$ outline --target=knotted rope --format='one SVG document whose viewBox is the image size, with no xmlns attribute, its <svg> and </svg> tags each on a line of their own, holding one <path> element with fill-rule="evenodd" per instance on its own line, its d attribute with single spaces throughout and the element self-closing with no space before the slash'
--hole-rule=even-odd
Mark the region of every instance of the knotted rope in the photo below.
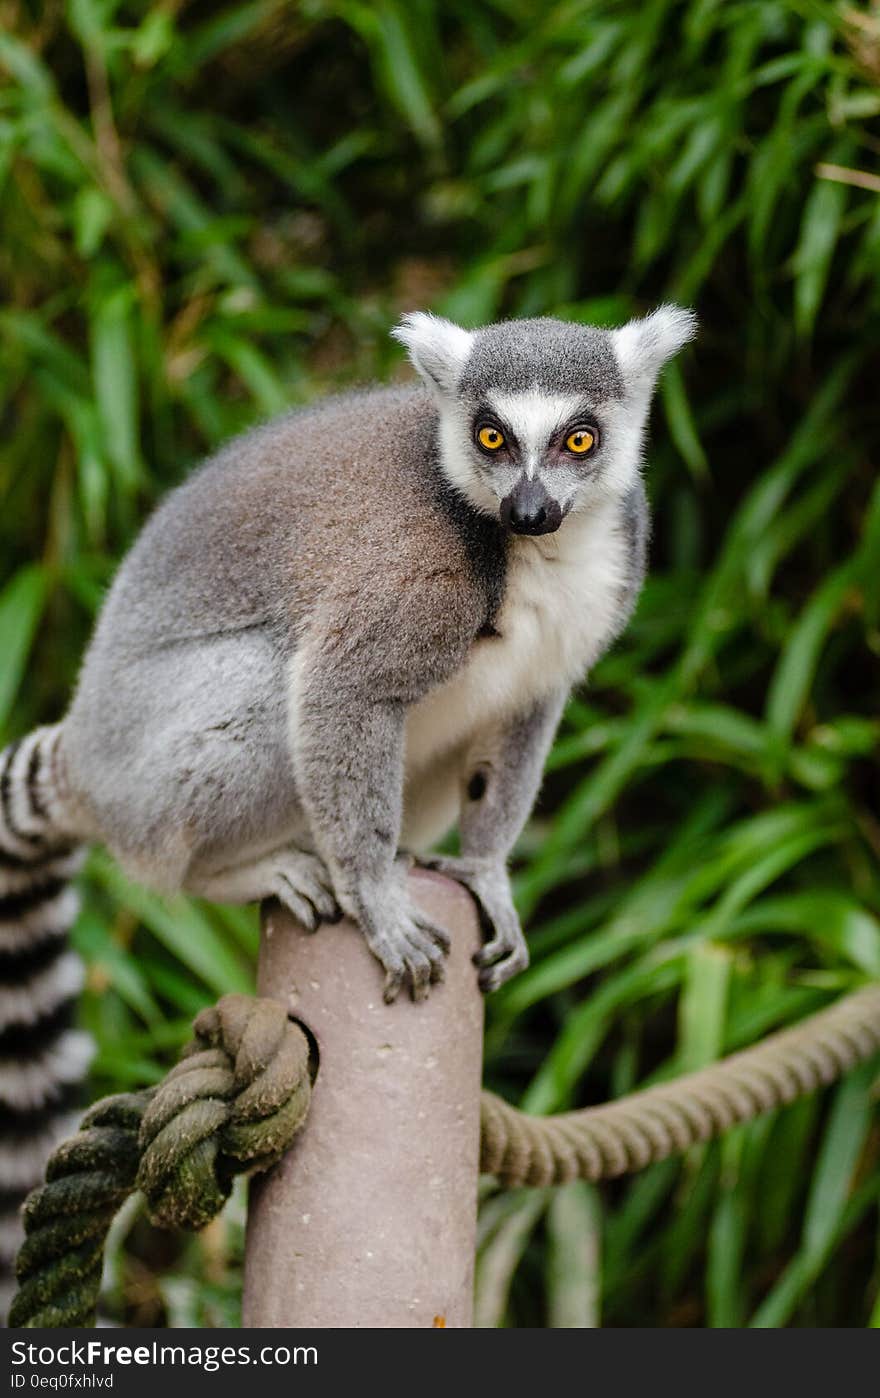
<svg viewBox="0 0 880 1398">
<path fill-rule="evenodd" d="M 135 1188 L 144 1191 L 151 1219 L 160 1226 L 200 1228 L 222 1208 L 236 1173 L 265 1170 L 288 1149 L 308 1110 L 310 1091 L 308 1042 L 275 1001 L 231 995 L 195 1019 L 196 1038 L 161 1085 L 146 1092 L 106 1098 L 88 1113 L 78 1134 L 58 1148 L 48 1164 L 46 1184 L 31 1194 L 25 1206 L 26 1239 L 17 1258 L 19 1289 L 9 1317 L 12 1326 L 80 1326 L 93 1324 L 106 1232 L 119 1205 Z M 528 1116 L 489 1092 L 482 1094 L 482 1168 L 506 1186 L 555 1184 L 578 1177 L 594 1181 L 641 1169 L 827 1084 L 880 1051 L 880 985 L 855 992 L 828 1009 L 706 1069 L 601 1106 L 544 1118 Z"/>
<path fill-rule="evenodd" d="M 309 1048 L 305 1034 L 275 1001 L 230 994 L 196 1017 L 195 1038 L 161 1084 L 148 1091 L 105 1098 L 86 1114 L 79 1132 L 55 1150 L 47 1167 L 45 1184 L 31 1193 L 24 1207 L 25 1238 L 16 1263 L 19 1288 L 8 1317 L 11 1326 L 86 1326 L 94 1323 L 106 1233 L 119 1206 L 135 1188 L 144 1192 L 150 1219 L 160 1227 L 201 1228 L 222 1209 L 236 1174 L 266 1170 L 286 1152 L 307 1113 L 310 1099 Z"/>
</svg>

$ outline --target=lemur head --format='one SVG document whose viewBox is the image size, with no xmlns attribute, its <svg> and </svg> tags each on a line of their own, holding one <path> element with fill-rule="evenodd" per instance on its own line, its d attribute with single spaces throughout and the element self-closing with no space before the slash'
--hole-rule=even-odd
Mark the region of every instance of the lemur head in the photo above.
<svg viewBox="0 0 880 1398">
<path fill-rule="evenodd" d="M 666 304 L 645 318 L 611 330 L 546 318 L 504 322 L 471 332 L 429 313 L 409 313 L 392 333 L 407 348 L 411 361 L 435 397 L 439 413 L 441 466 L 449 482 L 479 510 L 497 517 L 515 533 L 534 535 L 555 532 L 569 512 L 585 511 L 603 499 L 628 493 L 638 471 L 651 394 L 662 365 L 696 334 L 696 320 L 691 312 Z"/>
</svg>

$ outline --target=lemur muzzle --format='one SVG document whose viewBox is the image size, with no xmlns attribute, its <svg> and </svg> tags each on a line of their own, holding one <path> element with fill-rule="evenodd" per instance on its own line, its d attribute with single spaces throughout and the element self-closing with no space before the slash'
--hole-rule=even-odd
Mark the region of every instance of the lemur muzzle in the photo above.
<svg viewBox="0 0 880 1398">
<path fill-rule="evenodd" d="M 515 533 L 525 535 L 540 535 L 553 532 L 559 528 L 563 517 L 563 511 L 559 503 L 551 497 L 542 483 L 536 479 L 529 479 L 523 476 L 510 494 L 502 500 L 500 508 L 501 522 Z"/>
</svg>

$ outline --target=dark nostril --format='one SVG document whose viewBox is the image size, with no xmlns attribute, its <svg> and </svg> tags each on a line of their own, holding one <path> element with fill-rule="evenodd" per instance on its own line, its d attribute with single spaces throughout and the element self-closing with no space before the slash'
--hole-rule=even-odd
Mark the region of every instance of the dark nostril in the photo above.
<svg viewBox="0 0 880 1398">
<path fill-rule="evenodd" d="M 547 518 L 546 509 L 542 506 L 535 510 L 519 509 L 513 506 L 510 512 L 510 521 L 513 526 L 536 528 L 544 524 Z"/>
</svg>

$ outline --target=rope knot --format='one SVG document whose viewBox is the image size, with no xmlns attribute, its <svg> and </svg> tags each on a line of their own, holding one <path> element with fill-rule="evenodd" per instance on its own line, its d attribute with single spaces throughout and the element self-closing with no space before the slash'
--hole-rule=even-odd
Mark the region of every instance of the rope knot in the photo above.
<svg viewBox="0 0 880 1398">
<path fill-rule="evenodd" d="M 310 1101 L 309 1050 L 304 1032 L 289 1020 L 278 1002 L 230 994 L 196 1017 L 194 1040 L 185 1050 L 181 1061 L 155 1090 L 141 1121 L 139 1140 L 141 1154 L 136 1186 L 145 1194 L 151 1220 L 160 1227 L 199 1229 L 223 1207 L 236 1174 L 266 1170 L 284 1154 L 306 1115 Z"/>
<path fill-rule="evenodd" d="M 235 1174 L 266 1170 L 286 1152 L 308 1112 L 311 1091 L 308 1038 L 275 1001 L 230 994 L 196 1017 L 195 1038 L 163 1082 L 149 1091 L 106 1098 L 85 1115 L 80 1130 L 54 1152 L 47 1168 L 46 1183 L 30 1195 L 25 1206 L 26 1238 L 17 1258 L 18 1291 L 9 1316 L 10 1325 L 32 1327 L 93 1325 L 105 1236 L 116 1210 L 135 1188 L 144 1192 L 151 1220 L 160 1227 L 199 1229 L 219 1212 L 229 1194 Z"/>
</svg>

